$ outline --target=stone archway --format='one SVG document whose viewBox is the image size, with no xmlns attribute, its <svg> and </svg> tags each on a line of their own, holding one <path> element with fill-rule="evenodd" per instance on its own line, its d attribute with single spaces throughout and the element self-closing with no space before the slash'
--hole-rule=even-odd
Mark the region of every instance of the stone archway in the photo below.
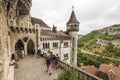
<svg viewBox="0 0 120 80">
<path fill-rule="evenodd" d="M 30 39 L 27 44 L 27 54 L 29 55 L 33 55 L 33 50 L 35 50 L 35 46 L 33 41 Z"/>
<path fill-rule="evenodd" d="M 22 40 L 20 39 L 19 38 L 15 45 L 15 52 L 16 50 L 19 51 L 24 50 L 24 44 Z"/>
</svg>

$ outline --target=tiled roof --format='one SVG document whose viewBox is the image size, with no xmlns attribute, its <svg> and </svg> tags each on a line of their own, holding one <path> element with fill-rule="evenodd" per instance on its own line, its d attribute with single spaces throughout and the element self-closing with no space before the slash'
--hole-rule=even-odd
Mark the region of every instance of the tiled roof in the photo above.
<svg viewBox="0 0 120 80">
<path fill-rule="evenodd" d="M 54 32 L 51 30 L 41 30 L 41 35 L 46 35 L 57 36 L 61 36 L 70 37 L 68 35 L 63 32 L 57 31 L 58 32 Z"/>
<path fill-rule="evenodd" d="M 98 72 L 97 72 L 96 76 L 98 76 L 98 77 L 103 79 L 104 80 L 109 80 L 108 75 L 105 73 L 101 71 L 100 71 Z"/>
<path fill-rule="evenodd" d="M 111 70 L 114 76 L 114 78 L 113 76 L 114 80 L 120 80 L 120 68 L 106 64 L 101 64 L 99 68 L 99 69 L 93 66 L 91 66 L 89 65 L 84 67 L 84 70 L 88 72 L 101 78 L 104 80 L 109 80 L 109 76 L 108 75 Z"/>
<path fill-rule="evenodd" d="M 108 73 L 111 69 L 115 75 L 115 80 L 120 80 L 120 68 L 113 66 L 111 66 L 107 64 L 102 64 L 101 66 L 100 64 L 99 70 L 103 72 Z"/>
<path fill-rule="evenodd" d="M 93 66 L 87 65 L 89 66 L 85 66 L 84 69 L 86 71 L 94 75 L 96 75 L 99 70 L 99 69 Z"/>
<path fill-rule="evenodd" d="M 36 24 L 40 24 L 41 27 L 50 28 L 45 22 L 40 19 L 32 17 L 31 16 L 31 21 L 33 25 Z"/>
<path fill-rule="evenodd" d="M 74 10 L 73 9 L 69 20 L 67 23 L 67 24 L 74 23 L 78 23 L 79 25 L 79 22 L 76 18 Z"/>
</svg>

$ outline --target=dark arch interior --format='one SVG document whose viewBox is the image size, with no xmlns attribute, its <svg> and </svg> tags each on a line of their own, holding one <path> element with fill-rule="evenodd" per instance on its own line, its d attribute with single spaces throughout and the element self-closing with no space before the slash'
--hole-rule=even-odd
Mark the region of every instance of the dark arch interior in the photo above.
<svg viewBox="0 0 120 80">
<path fill-rule="evenodd" d="M 19 51 L 24 50 L 24 45 L 22 41 L 22 40 L 19 39 L 16 43 L 15 46 L 15 52 L 16 50 Z"/>
<path fill-rule="evenodd" d="M 34 48 L 34 44 L 32 40 L 29 40 L 29 41 L 27 45 L 27 51 L 28 55 L 33 55 L 34 53 L 33 52 Z"/>
</svg>

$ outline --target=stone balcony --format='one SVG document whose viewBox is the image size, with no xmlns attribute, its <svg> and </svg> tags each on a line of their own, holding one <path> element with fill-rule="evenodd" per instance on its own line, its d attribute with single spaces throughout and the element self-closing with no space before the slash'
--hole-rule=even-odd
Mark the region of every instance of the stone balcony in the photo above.
<svg viewBox="0 0 120 80">
<path fill-rule="evenodd" d="M 19 66 L 19 68 L 16 68 L 15 71 L 15 80 L 57 80 L 59 75 L 64 71 L 62 70 L 66 70 L 70 69 L 76 71 L 78 78 L 78 80 L 103 80 L 93 75 L 88 73 L 81 69 L 77 68 L 74 67 L 61 61 L 60 62 L 60 68 L 56 70 L 57 69 L 51 68 L 52 74 L 50 77 L 49 75 L 46 71 L 46 65 L 45 61 L 46 62 L 44 58 L 38 58 L 35 56 L 31 57 L 33 56 L 28 56 L 18 62 Z"/>
</svg>

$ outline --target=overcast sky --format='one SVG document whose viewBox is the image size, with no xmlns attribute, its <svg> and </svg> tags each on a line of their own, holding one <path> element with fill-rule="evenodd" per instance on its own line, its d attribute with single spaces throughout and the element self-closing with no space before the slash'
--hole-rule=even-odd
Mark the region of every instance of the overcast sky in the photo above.
<svg viewBox="0 0 120 80">
<path fill-rule="evenodd" d="M 120 0 L 32 0 L 33 4 L 32 2 L 31 14 L 34 18 L 35 17 L 42 19 L 46 24 L 48 24 L 51 28 L 54 23 L 58 30 L 66 30 L 66 22 L 69 20 L 72 9 L 72 4 L 74 7 L 74 8 L 76 15 L 77 18 L 80 22 L 80 31 L 77 33 L 82 34 L 86 34 L 92 31 L 93 30 L 99 29 L 105 27 L 106 27 L 113 24 L 119 24 L 120 22 Z"/>
</svg>

